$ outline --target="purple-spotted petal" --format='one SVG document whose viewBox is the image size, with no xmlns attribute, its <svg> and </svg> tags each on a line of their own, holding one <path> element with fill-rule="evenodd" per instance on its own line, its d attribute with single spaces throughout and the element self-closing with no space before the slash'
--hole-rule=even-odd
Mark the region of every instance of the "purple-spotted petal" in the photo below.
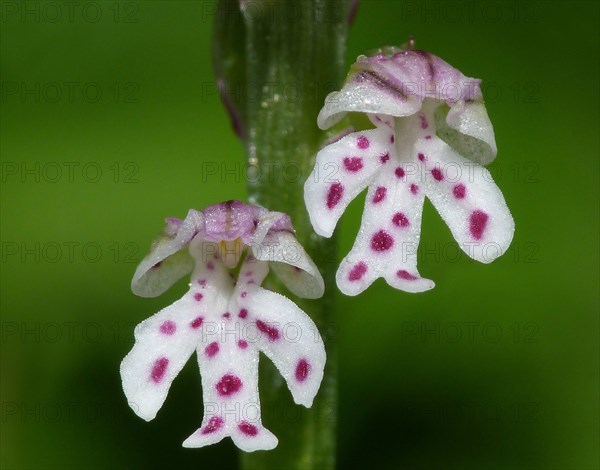
<svg viewBox="0 0 600 470">
<path fill-rule="evenodd" d="M 261 288 L 258 285 L 269 271 L 267 263 L 248 256 L 240 270 L 238 283 L 229 300 L 227 311 L 218 321 L 207 324 L 202 342 L 197 348 L 198 361 L 201 373 L 205 408 L 203 425 L 184 442 L 184 447 L 201 447 L 216 442 L 229 435 L 238 447 L 245 451 L 266 450 L 274 448 L 277 444 L 277 438 L 262 425 L 258 383 L 259 351 L 263 351 L 271 359 L 287 381 L 295 401 L 306 406 L 310 406 L 322 379 L 325 360 L 324 346 L 314 324 L 309 317 L 290 301 L 284 297 Z"/>
<path fill-rule="evenodd" d="M 227 289 L 231 290 L 231 280 L 221 264 L 216 261 L 211 271 L 204 265 L 196 268 L 197 276 L 201 276 L 203 283 L 192 282 L 190 291 L 182 298 L 138 325 L 135 330 L 135 345 L 122 362 L 120 370 L 123 388 L 130 406 L 137 415 L 148 421 L 153 419 L 165 400 L 171 384 L 198 345 L 202 340 L 208 316 L 219 309 L 219 304 L 223 302 L 222 291 Z"/>
<path fill-rule="evenodd" d="M 339 219 L 351 201 L 368 186 L 381 168 L 389 164 L 393 131 L 386 128 L 379 128 L 371 130 L 349 134 L 338 141 L 321 149 L 317 155 L 314 170 L 305 182 L 304 191 L 305 202 L 313 227 L 318 234 L 327 237 L 331 236 Z"/>
<path fill-rule="evenodd" d="M 188 213 L 187 217 L 182 221 L 178 219 L 167 219 L 167 226 L 164 234 L 153 242 L 150 252 L 140 263 L 133 277 L 131 287 L 134 293 L 142 297 L 154 297 L 162 294 L 179 279 L 190 272 L 193 266 L 193 261 L 186 250 L 183 250 L 204 226 L 204 218 L 201 213 L 192 209 Z"/>
<path fill-rule="evenodd" d="M 417 150 L 427 156 L 424 174 L 424 189 L 426 194 L 449 227 L 454 237 L 467 255 L 481 262 L 489 263 L 505 252 L 512 241 L 515 226 L 514 221 L 501 192 L 486 169 L 460 156 L 445 143 L 437 138 L 419 142 Z M 434 168 L 439 172 L 440 180 L 427 176 Z"/>
<path fill-rule="evenodd" d="M 258 381 L 259 352 L 249 335 L 249 328 L 244 328 L 245 320 L 240 319 L 236 314 L 227 318 L 211 322 L 211 328 L 203 342 L 198 346 L 197 355 L 202 381 L 204 408 L 204 417 L 202 425 L 183 442 L 184 447 L 195 448 L 214 443 L 226 436 L 230 436 L 238 447 L 244 451 L 267 450 L 274 448 L 277 444 L 277 438 L 262 425 Z M 233 311 L 237 307 L 237 303 L 230 303 L 228 309 Z"/>
<path fill-rule="evenodd" d="M 277 446 L 277 438 L 262 425 L 260 403 L 258 391 L 258 368 L 259 356 L 257 346 L 251 342 L 248 325 L 254 314 L 248 307 L 249 290 L 262 282 L 268 271 L 267 263 L 258 261 L 249 254 L 240 269 L 239 278 L 234 289 L 233 281 L 224 266 L 217 261 L 206 261 L 206 243 L 193 243 L 191 249 L 198 266 L 193 275 L 191 284 L 201 286 L 201 293 L 210 292 L 214 287 L 219 300 L 206 315 L 202 325 L 202 335 L 198 338 L 196 350 L 202 381 L 204 408 L 203 424 L 183 443 L 183 447 L 202 447 L 219 441 L 227 436 L 231 437 L 236 445 L 244 451 L 268 450 Z M 214 279 L 222 269 L 226 275 L 224 282 L 219 286 Z"/>
<path fill-rule="evenodd" d="M 341 263 L 336 276 L 337 285 L 345 295 L 356 295 L 367 289 L 378 277 L 384 277 L 389 284 L 396 288 L 409 292 L 420 292 L 434 288 L 434 282 L 421 277 L 417 269 L 417 252 L 419 241 L 424 194 L 420 188 L 418 175 L 414 167 L 389 166 L 378 177 L 368 191 L 360 229 L 352 249 Z"/>
<path fill-rule="evenodd" d="M 308 315 L 287 298 L 276 293 L 258 287 L 252 286 L 247 292 L 246 307 L 249 313 L 246 319 L 254 328 L 248 330 L 253 337 L 248 339 L 254 347 L 265 353 L 273 362 L 286 381 L 296 403 L 310 407 L 322 381 L 326 356 L 323 342 L 315 325 Z"/>
<path fill-rule="evenodd" d="M 324 281 L 317 267 L 293 234 L 287 231 L 275 231 L 266 235 L 261 244 L 252 246 L 254 256 L 259 260 L 268 261 L 272 270 L 289 290 L 299 297 L 313 299 L 320 298 L 324 291 Z"/>
</svg>

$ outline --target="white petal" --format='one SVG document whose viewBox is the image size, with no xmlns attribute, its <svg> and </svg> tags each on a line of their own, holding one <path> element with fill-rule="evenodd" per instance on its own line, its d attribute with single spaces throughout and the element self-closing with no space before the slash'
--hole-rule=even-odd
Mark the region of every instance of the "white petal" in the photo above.
<svg viewBox="0 0 600 470">
<path fill-rule="evenodd" d="M 292 233 L 285 231 L 270 232 L 264 239 L 261 244 L 252 246 L 253 253 L 257 259 L 270 262 L 270 267 L 290 291 L 302 298 L 320 298 L 324 291 L 324 282 L 319 270 Z"/>
<path fill-rule="evenodd" d="M 194 283 L 188 293 L 181 299 L 138 325 L 135 330 L 135 345 L 122 362 L 120 370 L 124 392 L 132 409 L 141 417 L 148 421 L 154 418 L 165 400 L 172 382 L 181 370 L 200 341 L 207 315 L 215 310 L 219 310 L 219 303 L 224 303 L 219 290 Z"/>
<path fill-rule="evenodd" d="M 417 269 L 417 250 L 419 242 L 424 196 L 414 165 L 400 165 L 395 163 L 389 166 L 370 187 L 367 195 L 360 229 L 351 252 L 342 261 L 336 275 L 337 284 L 341 291 L 347 295 L 356 295 L 367 289 L 378 277 L 384 277 L 389 284 L 396 288 L 409 292 L 420 292 L 434 288 L 434 282 L 421 277 Z"/>
<path fill-rule="evenodd" d="M 261 350 L 271 359 L 286 381 L 296 403 L 310 407 L 322 381 L 326 357 L 323 342 L 315 325 L 308 315 L 286 297 L 253 285 L 247 292 L 246 303 L 248 325 L 254 327 L 246 329 L 248 343 Z"/>
<path fill-rule="evenodd" d="M 438 109 L 435 118 L 439 136 L 445 140 L 452 148 L 465 157 L 479 164 L 486 165 L 492 162 L 496 158 L 497 150 L 493 128 L 482 99 L 471 102 L 461 101 L 454 103 L 449 110 L 443 106 Z"/>
<path fill-rule="evenodd" d="M 204 224 L 203 214 L 191 209 L 184 221 L 176 226 L 168 221 L 167 230 L 168 234 L 162 235 L 154 241 L 150 252 L 140 263 L 133 277 L 131 285 L 132 291 L 137 295 L 143 297 L 155 297 L 161 295 L 179 279 L 190 272 L 193 267 L 193 261 L 185 248 Z M 177 230 L 176 235 L 173 233 Z"/>
<path fill-rule="evenodd" d="M 325 147 L 317 154 L 315 166 L 313 171 L 305 183 L 304 190 L 304 198 L 314 230 L 320 235 L 327 237 L 331 236 L 338 221 L 350 202 L 369 185 L 373 178 L 382 167 L 390 164 L 390 150 L 393 144 L 393 130 L 385 127 L 350 134 L 336 142 Z"/>
<path fill-rule="evenodd" d="M 417 152 L 421 152 L 425 158 L 423 176 L 424 187 L 426 194 L 449 227 L 453 235 L 465 253 L 476 260 L 486 263 L 491 262 L 507 250 L 512 240 L 514 232 L 514 221 L 501 192 L 486 169 L 462 157 L 440 139 L 434 138 L 430 140 L 420 140 L 417 145 Z"/>
</svg>

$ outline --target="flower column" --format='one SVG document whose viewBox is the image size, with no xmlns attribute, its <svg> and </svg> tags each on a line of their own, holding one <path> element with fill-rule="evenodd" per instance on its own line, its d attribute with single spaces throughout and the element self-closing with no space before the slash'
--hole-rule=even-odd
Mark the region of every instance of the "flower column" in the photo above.
<svg viewBox="0 0 600 470">
<path fill-rule="evenodd" d="M 333 312 L 335 241 L 310 235 L 313 231 L 303 202 L 303 185 L 314 164 L 314 157 L 323 143 L 324 135 L 316 126 L 316 117 L 326 95 L 340 84 L 345 75 L 344 56 L 351 0 L 290 0 L 283 2 L 237 2 L 221 0 L 215 26 L 214 59 L 218 82 L 224 103 L 231 115 L 235 130 L 245 142 L 247 152 L 250 202 L 286 212 L 291 216 L 299 237 L 321 270 L 327 287 L 324 297 L 318 301 L 298 301 L 299 306 L 311 314 L 326 344 L 328 358 L 323 383 L 311 410 L 302 410 L 301 415 L 288 413 L 292 405 L 285 386 L 272 366 L 261 367 L 262 402 L 273 410 L 268 425 L 280 439 L 280 446 L 273 451 L 241 455 L 244 468 L 333 468 L 335 459 L 336 383 L 336 354 L 333 346 L 334 320 Z"/>
</svg>

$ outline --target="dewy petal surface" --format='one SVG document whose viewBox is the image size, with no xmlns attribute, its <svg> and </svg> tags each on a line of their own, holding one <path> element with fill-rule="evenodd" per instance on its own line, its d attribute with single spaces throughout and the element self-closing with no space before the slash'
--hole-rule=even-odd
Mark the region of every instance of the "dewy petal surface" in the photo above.
<svg viewBox="0 0 600 470">
<path fill-rule="evenodd" d="M 184 442 L 184 447 L 200 447 L 217 442 L 228 436 L 244 451 L 267 450 L 277 446 L 277 438 L 262 424 L 258 385 L 259 352 L 263 351 L 275 364 L 288 384 L 296 403 L 310 406 L 320 386 L 325 362 L 325 349 L 321 338 L 312 320 L 290 300 L 260 287 L 271 264 L 281 271 L 282 278 L 295 292 L 319 297 L 322 293 L 323 281 L 316 267 L 295 239 L 289 216 L 235 201 L 230 201 L 192 214 L 189 220 L 169 219 L 165 233 L 167 248 L 159 247 L 159 255 L 153 252 L 138 271 L 142 273 L 136 280 L 143 279 L 155 260 L 181 255 L 173 249 L 181 245 L 194 265 L 189 291 L 184 297 L 136 327 L 134 347 L 122 362 L 121 373 L 124 390 L 130 405 L 138 415 L 146 420 L 152 420 L 164 402 L 172 382 L 195 350 L 201 374 L 204 399 L 204 417 L 201 427 Z M 267 245 L 277 247 L 263 261 L 254 255 Z M 236 276 L 230 271 L 245 252 L 246 257 Z"/>
</svg>

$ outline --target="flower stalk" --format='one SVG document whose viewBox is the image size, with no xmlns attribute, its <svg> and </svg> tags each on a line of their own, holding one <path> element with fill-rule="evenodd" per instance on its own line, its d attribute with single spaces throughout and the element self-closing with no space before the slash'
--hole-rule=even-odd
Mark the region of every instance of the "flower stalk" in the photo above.
<svg viewBox="0 0 600 470">
<path fill-rule="evenodd" d="M 326 287 L 325 296 L 317 301 L 294 299 L 303 310 L 310 314 L 325 342 L 327 357 L 324 379 L 311 410 L 294 407 L 286 387 L 274 367 L 262 360 L 260 374 L 263 407 L 272 409 L 264 418 L 266 424 L 279 437 L 279 446 L 275 450 L 241 455 L 241 466 L 246 469 L 287 468 L 333 468 L 335 463 L 337 386 L 334 303 L 335 285 L 335 240 L 315 236 L 303 200 L 303 186 L 314 165 L 314 158 L 327 136 L 316 126 L 316 118 L 327 94 L 339 87 L 346 73 L 344 57 L 351 2 L 347 0 L 298 0 L 255 2 L 221 0 L 215 26 L 214 59 L 218 82 L 225 105 L 230 113 L 237 134 L 244 140 L 247 154 L 249 202 L 290 214 L 299 240 L 314 259 L 324 278 Z"/>
</svg>

